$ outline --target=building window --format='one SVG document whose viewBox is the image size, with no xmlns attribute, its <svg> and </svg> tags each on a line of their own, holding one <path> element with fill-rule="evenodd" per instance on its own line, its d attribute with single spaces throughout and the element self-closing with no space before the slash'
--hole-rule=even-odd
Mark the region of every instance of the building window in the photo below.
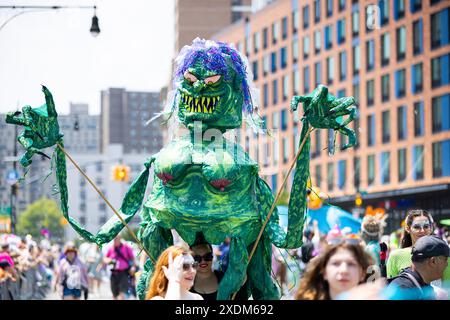
<svg viewBox="0 0 450 320">
<path fill-rule="evenodd" d="M 413 162 L 412 160 L 413 166 L 413 179 L 416 180 L 422 180 L 424 177 L 424 155 L 423 153 L 424 149 L 423 145 L 415 145 L 417 146 L 413 146 Z"/>
<path fill-rule="evenodd" d="M 346 2 L 346 0 L 338 0 L 338 3 L 339 11 L 341 11 L 345 10 Z"/>
<path fill-rule="evenodd" d="M 397 108 L 397 137 L 399 141 L 404 140 L 406 139 L 407 133 L 407 119 L 406 106 L 401 106 Z"/>
<path fill-rule="evenodd" d="M 326 59 L 327 67 L 327 84 L 330 85 L 333 83 L 334 75 L 334 61 L 333 57 L 329 57 Z"/>
<path fill-rule="evenodd" d="M 406 54 L 406 28 L 403 26 L 396 30 L 396 39 L 397 57 L 397 61 L 400 61 L 404 59 Z"/>
<path fill-rule="evenodd" d="M 440 141 L 432 144 L 433 160 L 432 158 L 433 164 L 433 177 L 437 178 L 445 176 L 445 177 L 450 176 L 450 140 L 446 140 L 444 141 Z"/>
<path fill-rule="evenodd" d="M 287 128 L 287 111 L 286 109 L 282 109 L 281 112 L 281 127 L 282 131 L 285 131 Z"/>
<path fill-rule="evenodd" d="M 450 94 L 446 94 L 441 96 L 435 97 L 432 98 L 432 132 L 435 133 L 450 130 Z"/>
<path fill-rule="evenodd" d="M 354 157 L 353 160 L 354 181 L 354 186 L 356 190 L 359 190 L 360 188 L 360 184 L 361 180 L 360 171 L 361 166 L 359 157 Z"/>
<path fill-rule="evenodd" d="M 371 114 L 367 116 L 367 144 L 369 147 L 375 145 L 375 115 L 373 114 Z"/>
<path fill-rule="evenodd" d="M 357 37 L 359 34 L 359 10 L 355 10 L 357 11 L 352 12 L 352 35 L 353 37 Z"/>
<path fill-rule="evenodd" d="M 309 66 L 307 66 L 303 68 L 303 76 L 304 90 L 304 94 L 308 94 L 310 90 L 310 70 Z"/>
<path fill-rule="evenodd" d="M 390 152 L 382 152 L 380 157 L 381 177 L 381 183 L 384 184 L 390 183 Z"/>
<path fill-rule="evenodd" d="M 267 108 L 268 104 L 268 85 L 269 84 L 265 83 L 263 85 L 263 104 L 264 108 Z"/>
<path fill-rule="evenodd" d="M 321 85 L 321 62 L 317 62 L 314 64 L 315 76 L 315 87 L 317 87 L 320 83 Z"/>
<path fill-rule="evenodd" d="M 273 100 L 272 101 L 273 105 L 277 104 L 278 102 L 278 80 L 276 79 L 275 78 L 272 82 L 272 96 Z"/>
<path fill-rule="evenodd" d="M 265 28 L 263 30 L 263 49 L 266 49 L 268 45 L 268 30 L 269 29 Z"/>
<path fill-rule="evenodd" d="M 84 216 L 80 216 L 80 223 L 81 225 L 85 225 L 86 223 L 86 217 Z"/>
<path fill-rule="evenodd" d="M 259 32 L 255 32 L 253 36 L 254 49 L 254 53 L 257 53 L 259 51 L 261 43 L 260 33 Z"/>
<path fill-rule="evenodd" d="M 390 140 L 390 112 L 389 110 L 387 111 L 382 112 L 382 142 L 384 143 L 388 143 Z"/>
<path fill-rule="evenodd" d="M 321 171 L 321 165 L 316 165 L 315 168 L 315 181 L 316 179 L 315 184 L 316 186 L 320 187 L 321 182 L 322 178 Z"/>
<path fill-rule="evenodd" d="M 265 54 L 263 57 L 263 76 L 266 76 L 268 74 L 269 70 L 269 54 Z"/>
<path fill-rule="evenodd" d="M 450 54 L 447 54 L 442 56 L 434 58 L 431 61 L 431 72 L 432 88 L 436 88 L 444 85 L 448 85 L 450 83 L 449 79 L 450 73 L 449 74 L 450 67 L 449 62 L 450 58 Z"/>
<path fill-rule="evenodd" d="M 389 5 L 390 5 L 388 0 L 379 0 L 378 7 L 379 5 L 380 13 L 380 25 L 384 25 L 388 23 L 389 21 Z"/>
<path fill-rule="evenodd" d="M 312 157 L 315 157 L 320 156 L 322 147 L 321 146 L 321 132 L 320 130 L 316 130 L 314 135 L 315 145 L 315 150 L 312 154 Z"/>
<path fill-rule="evenodd" d="M 419 101 L 414 103 L 414 134 L 416 137 L 419 136 L 423 136 L 424 132 L 424 117 L 423 102 Z"/>
<path fill-rule="evenodd" d="M 390 90 L 390 79 L 389 74 L 388 74 L 381 76 L 381 85 L 382 93 L 381 91 L 382 102 L 385 102 L 389 100 L 390 96 L 389 92 Z"/>
<path fill-rule="evenodd" d="M 279 26 L 278 22 L 274 22 L 272 25 L 272 44 L 276 44 L 279 36 Z"/>
<path fill-rule="evenodd" d="M 332 48 L 332 42 L 333 26 L 331 25 L 327 26 L 326 25 L 324 32 L 325 43 L 324 44 L 325 49 L 327 50 Z"/>
<path fill-rule="evenodd" d="M 96 162 L 96 172 L 102 172 L 103 168 L 102 162 L 101 161 L 97 161 L 99 162 Z"/>
<path fill-rule="evenodd" d="M 299 53 L 299 47 L 298 40 L 296 39 L 294 39 L 292 43 L 292 62 L 295 63 L 298 61 Z"/>
<path fill-rule="evenodd" d="M 406 178 L 406 172 L 407 172 L 406 168 L 407 164 L 406 159 L 406 148 L 403 148 L 398 150 L 398 180 L 399 182 L 403 182 Z"/>
<path fill-rule="evenodd" d="M 386 33 L 381 36 L 381 65 L 384 66 L 388 64 L 389 64 L 390 54 L 390 38 L 389 33 Z"/>
<path fill-rule="evenodd" d="M 310 50 L 310 40 L 309 36 L 305 36 L 304 38 L 303 36 L 303 58 L 306 59 L 308 58 Z"/>
<path fill-rule="evenodd" d="M 253 61 L 252 65 L 253 79 L 255 82 L 258 78 L 258 60 L 254 60 L 256 61 Z"/>
<path fill-rule="evenodd" d="M 287 163 L 289 159 L 289 137 L 284 137 L 282 141 L 283 145 L 283 163 Z"/>
<path fill-rule="evenodd" d="M 431 49 L 435 49 L 445 45 L 449 45 L 450 27 L 449 21 L 450 19 L 450 9 L 446 7 L 446 9 L 431 15 L 431 34 L 430 32 L 431 40 Z"/>
<path fill-rule="evenodd" d="M 413 94 L 419 93 L 422 92 L 423 88 L 423 63 L 419 63 L 414 65 L 411 67 L 411 90 Z"/>
<path fill-rule="evenodd" d="M 414 55 L 421 54 L 423 50 L 423 38 L 422 34 L 423 34 L 422 18 L 419 18 L 421 19 L 415 21 L 413 24 L 413 36 L 412 34 L 413 40 L 413 53 Z"/>
<path fill-rule="evenodd" d="M 293 95 L 298 95 L 300 91 L 300 75 L 298 70 L 295 70 L 293 73 Z"/>
<path fill-rule="evenodd" d="M 353 70 L 353 74 L 355 75 L 359 74 L 360 68 L 360 46 L 358 45 L 352 47 L 352 56 Z"/>
<path fill-rule="evenodd" d="M 287 47 L 282 47 L 280 50 L 281 65 L 281 69 L 285 69 L 287 65 Z"/>
<path fill-rule="evenodd" d="M 345 188 L 346 180 L 346 160 L 340 160 L 338 163 L 338 185 L 339 189 L 343 190 Z"/>
<path fill-rule="evenodd" d="M 288 31 L 288 21 L 287 17 L 283 17 L 282 20 L 282 38 L 284 41 L 287 37 Z"/>
<path fill-rule="evenodd" d="M 279 119 L 278 112 L 276 111 L 272 113 L 272 128 L 274 129 L 278 129 L 279 127 Z M 274 140 L 277 141 L 276 137 Z M 274 152 L 275 154 L 275 150 L 274 148 Z"/>
<path fill-rule="evenodd" d="M 293 34 L 296 34 L 299 28 L 299 14 L 297 9 L 295 9 L 292 14 L 292 30 Z"/>
<path fill-rule="evenodd" d="M 341 89 L 337 91 L 336 97 L 338 98 L 342 98 L 346 96 L 346 91 L 345 89 Z"/>
<path fill-rule="evenodd" d="M 332 191 L 334 186 L 334 162 L 333 164 L 332 162 L 327 164 L 327 185 L 328 191 Z"/>
<path fill-rule="evenodd" d="M 355 100 L 355 103 L 358 105 L 360 102 L 360 87 L 359 83 L 355 83 L 354 85 L 353 83 L 353 96 Z"/>
<path fill-rule="evenodd" d="M 366 41 L 366 70 L 369 71 L 373 70 L 375 65 L 375 49 L 374 40 L 368 40 L 370 41 Z"/>
<path fill-rule="evenodd" d="M 277 54 L 276 52 L 272 52 L 271 55 L 271 72 L 273 73 L 277 71 Z"/>
<path fill-rule="evenodd" d="M 405 96 L 406 92 L 406 73 L 405 69 L 402 69 L 395 72 L 395 88 L 396 96 L 397 98 L 401 98 Z"/>
<path fill-rule="evenodd" d="M 316 54 L 320 52 L 321 46 L 321 35 L 320 30 L 316 30 L 314 33 L 314 44 L 315 52 Z"/>
<path fill-rule="evenodd" d="M 333 12 L 333 0 L 326 0 L 326 13 L 327 17 L 328 17 L 332 16 Z"/>
<path fill-rule="evenodd" d="M 375 156 L 373 155 L 369 155 L 367 159 L 368 178 L 368 186 L 373 185 L 373 184 L 375 180 Z"/>
<path fill-rule="evenodd" d="M 339 53 L 339 75 L 340 81 L 342 81 L 346 79 L 346 64 L 347 62 L 346 51 L 343 51 Z"/>
<path fill-rule="evenodd" d="M 368 108 L 374 104 L 374 95 L 375 89 L 374 87 L 375 83 L 373 79 L 372 80 L 368 80 L 366 83 L 366 87 L 367 93 L 366 97 L 367 101 L 366 100 Z"/>
<path fill-rule="evenodd" d="M 320 0 L 315 0 L 314 3 L 314 19 L 315 23 L 318 23 L 320 21 L 321 13 L 321 7 Z"/>
<path fill-rule="evenodd" d="M 289 95 L 289 75 L 284 75 L 282 78 L 282 97 L 283 101 L 286 101 Z"/>
<path fill-rule="evenodd" d="M 309 26 L 309 7 L 308 5 L 304 7 L 303 8 L 303 29 L 307 29 Z"/>
<path fill-rule="evenodd" d="M 405 0 L 394 0 L 394 19 L 397 20 L 398 20 L 404 17 L 405 15 Z"/>
<path fill-rule="evenodd" d="M 413 13 L 418 11 L 421 10 L 422 6 L 422 0 L 410 0 L 410 12 Z"/>
<path fill-rule="evenodd" d="M 346 20 L 342 19 L 337 21 L 337 43 L 340 44 L 344 43 L 346 38 L 345 21 Z"/>
</svg>

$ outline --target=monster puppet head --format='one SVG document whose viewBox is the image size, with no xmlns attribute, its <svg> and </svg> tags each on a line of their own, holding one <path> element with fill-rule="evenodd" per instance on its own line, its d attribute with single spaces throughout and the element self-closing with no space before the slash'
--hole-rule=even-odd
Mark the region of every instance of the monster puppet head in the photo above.
<svg viewBox="0 0 450 320">
<path fill-rule="evenodd" d="M 225 43 L 218 42 L 196 38 L 190 46 L 184 46 L 176 60 L 177 65 L 174 77 L 174 86 L 177 90 L 176 101 L 178 105 L 178 117 L 185 126 L 192 129 L 195 121 L 202 121 L 202 129 L 215 128 L 224 131 L 228 129 L 241 127 L 242 121 L 242 113 L 252 114 L 253 110 L 248 81 L 248 68 L 245 60 L 236 49 Z"/>
</svg>

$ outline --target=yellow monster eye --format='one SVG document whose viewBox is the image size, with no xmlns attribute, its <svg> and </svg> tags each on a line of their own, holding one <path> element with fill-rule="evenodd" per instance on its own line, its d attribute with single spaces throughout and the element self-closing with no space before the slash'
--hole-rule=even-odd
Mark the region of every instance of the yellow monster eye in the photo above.
<svg viewBox="0 0 450 320">
<path fill-rule="evenodd" d="M 222 75 L 213 75 L 215 76 L 208 77 L 204 79 L 205 84 L 213 84 L 220 80 L 221 76 Z"/>
<path fill-rule="evenodd" d="M 196 82 L 198 79 L 192 74 L 188 71 L 185 71 L 184 76 L 185 79 L 192 83 Z"/>
</svg>

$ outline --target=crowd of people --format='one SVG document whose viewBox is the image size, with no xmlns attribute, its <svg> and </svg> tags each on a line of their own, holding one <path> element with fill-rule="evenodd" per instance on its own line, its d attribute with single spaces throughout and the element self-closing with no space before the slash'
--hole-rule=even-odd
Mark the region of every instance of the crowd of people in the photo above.
<svg viewBox="0 0 450 320">
<path fill-rule="evenodd" d="M 356 235 L 336 226 L 324 234 L 320 232 L 316 221 L 305 227 L 303 244 L 299 249 L 281 250 L 274 247 L 272 264 L 273 276 L 278 284 L 283 299 L 313 300 L 348 299 L 390 299 L 448 300 L 450 291 L 449 234 L 447 229 L 439 229 L 430 214 L 424 210 L 409 210 L 402 232 L 395 232 L 388 236 L 383 234 L 386 216 L 368 215 L 362 220 L 361 231 Z M 105 278 L 109 276 L 112 298 L 119 300 L 136 298 L 136 283 L 147 258 L 142 252 L 139 258 L 137 247 L 117 236 L 102 252 L 96 244 L 82 243 L 79 247 L 70 242 L 61 247 L 44 239 L 38 244 L 29 236 L 21 238 L 10 235 L 9 239 L 1 238 L 0 261 L 0 299 L 44 299 L 52 289 L 62 299 L 87 299 L 99 293 L 100 285 Z M 166 249 L 157 260 L 146 293 L 145 299 L 216 300 L 221 281 L 226 272 L 229 252 L 230 239 L 225 239 L 221 245 L 212 245 L 201 239 L 189 247 L 181 241 Z M 233 299 L 238 300 L 253 299 L 245 280 Z"/>
</svg>

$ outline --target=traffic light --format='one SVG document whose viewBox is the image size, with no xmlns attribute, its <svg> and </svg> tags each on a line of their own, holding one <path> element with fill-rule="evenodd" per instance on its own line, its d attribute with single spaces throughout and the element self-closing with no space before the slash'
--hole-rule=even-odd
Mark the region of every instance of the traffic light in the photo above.
<svg viewBox="0 0 450 320">
<path fill-rule="evenodd" d="M 113 167 L 113 180 L 116 181 L 122 182 L 123 181 L 128 182 L 129 180 L 129 172 L 130 168 L 128 166 L 122 165 L 117 165 Z"/>
<path fill-rule="evenodd" d="M 359 207 L 360 206 L 362 205 L 362 198 L 360 194 L 361 193 L 357 193 L 355 200 L 355 205 Z"/>
</svg>

